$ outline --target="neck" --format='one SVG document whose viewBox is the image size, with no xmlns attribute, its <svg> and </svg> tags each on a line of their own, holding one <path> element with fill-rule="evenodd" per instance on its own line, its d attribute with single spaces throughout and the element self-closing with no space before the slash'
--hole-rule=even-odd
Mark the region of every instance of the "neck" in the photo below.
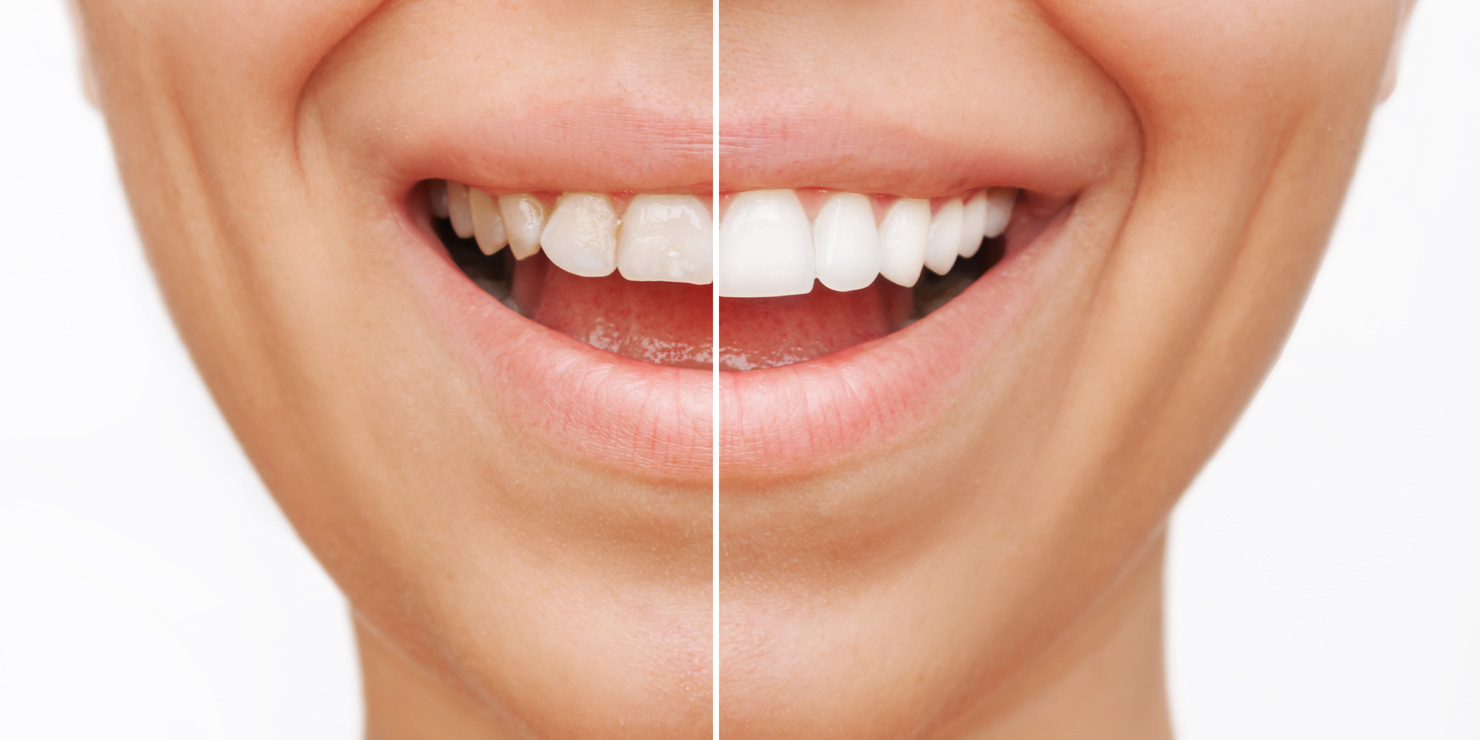
<svg viewBox="0 0 1480 740">
<path fill-rule="evenodd" d="M 972 712 L 946 736 L 952 740 L 1171 740 L 1173 736 L 1164 675 L 1162 586 L 1165 543 L 1164 534 L 1153 543 L 1111 594 L 984 704 Z"/>
<path fill-rule="evenodd" d="M 355 631 L 361 667 L 365 705 L 365 740 L 397 740 L 432 737 L 448 740 L 511 740 L 528 736 L 492 718 L 471 700 L 409 659 L 356 616 Z"/>
</svg>

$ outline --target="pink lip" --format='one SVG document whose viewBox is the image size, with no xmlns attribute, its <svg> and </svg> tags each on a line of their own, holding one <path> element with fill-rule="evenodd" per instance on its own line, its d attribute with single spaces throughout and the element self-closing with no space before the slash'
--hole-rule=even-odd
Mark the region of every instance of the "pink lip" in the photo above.
<svg viewBox="0 0 1480 740">
<path fill-rule="evenodd" d="M 1072 213 L 1072 205 L 1034 233 L 1009 233 L 1007 257 L 952 301 L 920 321 L 888 336 L 804 363 L 741 373 L 720 374 L 720 473 L 722 481 L 739 482 L 812 472 L 843 462 L 876 456 L 896 441 L 945 414 L 976 366 L 989 361 L 993 350 L 1015 329 L 1052 283 L 1053 269 L 1045 264 L 1045 254 L 1053 251 Z"/>
</svg>

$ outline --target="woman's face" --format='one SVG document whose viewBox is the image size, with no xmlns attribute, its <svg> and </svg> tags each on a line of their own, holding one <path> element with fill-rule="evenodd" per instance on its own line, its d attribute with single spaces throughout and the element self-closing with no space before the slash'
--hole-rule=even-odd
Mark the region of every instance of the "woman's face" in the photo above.
<svg viewBox="0 0 1480 740">
<path fill-rule="evenodd" d="M 1404 0 L 785 2 L 720 0 L 717 91 L 709 0 L 236 3 L 177 0 L 81 1 L 81 16 L 126 188 L 165 297 L 205 379 L 271 491 L 352 602 L 365 635 L 434 674 L 491 723 L 543 737 L 708 737 L 711 693 L 711 546 L 719 546 L 721 718 L 730 737 L 899 738 L 1012 711 L 981 700 L 1028 670 L 1054 686 L 1053 651 L 1094 652 L 1123 616 L 1117 593 L 1154 590 L 1162 528 L 1172 504 L 1222 438 L 1277 355 L 1316 268 L 1384 79 Z M 433 202 L 444 179 L 506 200 L 532 192 L 556 220 L 568 194 L 589 192 L 632 224 L 638 196 L 698 196 L 706 220 L 718 191 L 720 335 L 713 341 L 710 290 L 658 275 L 581 276 L 557 246 L 516 263 L 505 296 L 476 286 Z M 856 279 L 858 260 L 825 255 L 851 206 L 883 230 L 872 283 Z M 938 279 L 891 278 L 914 233 Z M 958 236 L 963 223 L 981 232 L 988 188 L 1004 234 L 984 242 Z M 815 252 L 809 268 L 784 249 L 800 233 Z M 710 511 L 713 456 L 721 478 L 720 510 Z M 723 365 L 717 387 L 703 363 Z"/>
</svg>

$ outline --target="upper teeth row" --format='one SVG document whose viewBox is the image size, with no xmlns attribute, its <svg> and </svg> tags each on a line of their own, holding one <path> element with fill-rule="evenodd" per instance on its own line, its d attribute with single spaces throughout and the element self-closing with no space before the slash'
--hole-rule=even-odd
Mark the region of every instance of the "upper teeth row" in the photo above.
<svg viewBox="0 0 1480 740">
<path fill-rule="evenodd" d="M 1018 192 L 1015 188 L 989 188 L 946 201 L 933 211 L 930 200 L 901 198 L 892 203 L 878 222 L 869 195 L 842 192 L 827 194 L 815 219 L 809 219 L 797 193 L 792 190 L 746 191 L 733 196 L 719 228 L 719 295 L 727 297 L 766 297 L 805 294 L 818 282 L 835 291 L 860 290 L 881 276 L 903 287 L 914 286 L 924 268 L 945 275 L 958 257 L 973 257 L 984 238 L 1000 237 L 1008 225 Z M 603 277 L 617 271 L 627 280 L 713 283 L 712 218 L 706 204 L 694 195 L 635 195 L 619 218 L 614 200 L 606 194 L 571 192 L 560 195 L 551 213 L 542 199 L 528 193 L 494 196 L 456 182 L 434 182 L 431 207 L 436 215 L 447 218 L 460 238 L 475 238 L 484 254 L 492 255 L 507 245 L 519 260 L 543 250 L 553 265 L 578 276 Z"/>
<path fill-rule="evenodd" d="M 475 238 L 482 252 L 491 256 L 506 246 L 521 260 L 543 250 L 552 264 L 567 272 L 584 277 L 604 277 L 616 271 L 629 280 L 708 284 L 712 282 L 712 217 L 705 203 L 693 195 L 644 194 L 633 196 L 620 218 L 613 199 L 606 194 L 571 192 L 560 195 L 552 212 L 548 212 L 544 201 L 531 194 L 491 195 L 455 182 L 435 183 L 432 192 L 432 209 L 437 216 L 448 218 L 454 231 L 462 238 Z"/>
<path fill-rule="evenodd" d="M 1016 188 L 989 188 L 945 201 L 933 214 L 929 200 L 901 198 L 887 208 L 881 222 L 876 220 L 870 196 L 856 193 L 829 194 L 811 223 L 795 190 L 750 191 L 736 194 L 722 220 L 719 232 L 719 295 L 727 297 L 768 297 L 810 293 L 814 280 L 835 291 L 860 290 L 881 276 L 903 287 L 915 285 L 923 268 L 945 275 L 958 257 L 973 257 L 985 238 L 995 238 L 1006 231 L 1018 192 Z"/>
</svg>

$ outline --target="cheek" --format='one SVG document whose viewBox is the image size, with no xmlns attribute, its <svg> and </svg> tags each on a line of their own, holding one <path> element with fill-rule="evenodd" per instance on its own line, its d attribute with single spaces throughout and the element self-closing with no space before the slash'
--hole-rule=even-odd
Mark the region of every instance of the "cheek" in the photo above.
<svg viewBox="0 0 1480 740">
<path fill-rule="evenodd" d="M 1191 125 L 1229 126 L 1229 122 L 1278 116 L 1338 90 L 1375 87 L 1402 13 L 1403 0 L 1048 0 L 1042 5 L 1062 30 L 1091 54 L 1124 89 L 1148 130 L 1181 119 Z"/>
<path fill-rule="evenodd" d="M 80 0 L 84 15 L 104 22 L 89 24 L 106 38 L 116 30 L 141 42 L 143 52 L 158 59 L 183 91 L 196 88 L 215 89 L 223 100 L 280 100 L 296 93 L 321 59 L 381 5 L 384 0 L 262 0 L 255 2 L 233 2 L 225 0 L 137 0 L 128 3 L 111 0 Z"/>
</svg>

